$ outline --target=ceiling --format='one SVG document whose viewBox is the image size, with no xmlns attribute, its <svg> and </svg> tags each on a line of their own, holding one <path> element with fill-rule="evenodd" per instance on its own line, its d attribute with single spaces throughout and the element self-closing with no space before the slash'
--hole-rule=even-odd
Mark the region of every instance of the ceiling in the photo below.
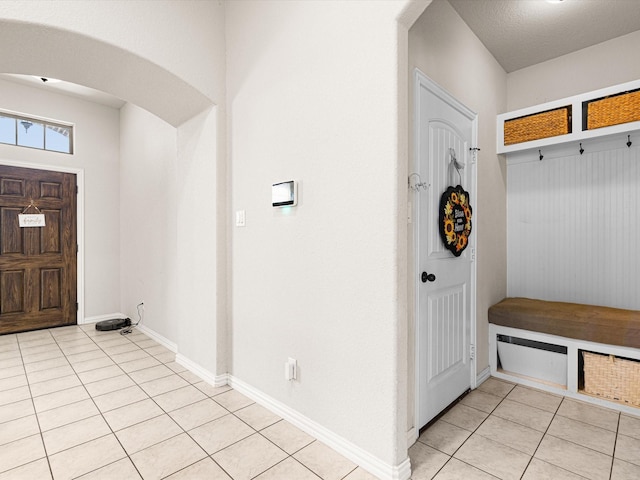
<svg viewBox="0 0 640 480">
<path fill-rule="evenodd" d="M 448 0 L 455 10 L 508 73 L 588 47 L 635 31 L 640 30 L 640 0 L 565 0 L 553 3 L 545 0 Z"/>
<path fill-rule="evenodd" d="M 545 0 L 447 0 L 508 73 L 636 31 L 640 30 L 640 0 L 564 0 L 552 2 Z M 114 108 L 120 108 L 125 101 L 100 91 L 68 82 L 43 82 L 39 78 L 27 75 L 0 74 L 0 78 L 77 97 Z"/>
<path fill-rule="evenodd" d="M 57 93 L 73 96 L 88 101 L 119 109 L 124 105 L 124 101 L 104 92 L 80 85 L 68 82 L 52 79 L 49 81 L 45 82 L 39 77 L 29 75 L 7 74 L 0 74 L 0 79 L 23 84 L 33 87 L 39 88 Z"/>
</svg>

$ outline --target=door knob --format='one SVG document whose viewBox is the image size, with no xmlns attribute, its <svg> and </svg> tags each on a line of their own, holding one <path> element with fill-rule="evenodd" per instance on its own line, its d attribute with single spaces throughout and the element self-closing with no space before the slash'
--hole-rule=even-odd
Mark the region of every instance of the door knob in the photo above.
<svg viewBox="0 0 640 480">
<path fill-rule="evenodd" d="M 421 279 L 423 283 L 430 282 L 434 282 L 436 279 L 436 277 L 433 273 L 429 274 L 426 272 L 422 272 Z"/>
</svg>

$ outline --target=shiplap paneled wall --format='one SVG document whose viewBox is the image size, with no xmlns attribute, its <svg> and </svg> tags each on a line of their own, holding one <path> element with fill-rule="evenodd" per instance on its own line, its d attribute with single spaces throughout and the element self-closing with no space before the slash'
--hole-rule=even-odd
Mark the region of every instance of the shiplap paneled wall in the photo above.
<svg viewBox="0 0 640 480">
<path fill-rule="evenodd" d="M 507 198 L 508 206 L 508 296 L 599 305 L 640 310 L 640 159 L 637 142 L 629 148 L 621 141 L 613 145 L 603 142 L 590 144 L 582 156 L 574 149 L 575 154 L 546 155 L 542 162 L 537 159 L 537 152 L 529 157 L 509 158 Z"/>
</svg>

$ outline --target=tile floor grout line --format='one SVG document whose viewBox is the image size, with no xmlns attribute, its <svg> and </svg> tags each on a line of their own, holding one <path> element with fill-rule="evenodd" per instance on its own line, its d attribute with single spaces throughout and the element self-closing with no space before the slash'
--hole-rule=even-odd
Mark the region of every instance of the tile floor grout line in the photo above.
<svg viewBox="0 0 640 480">
<path fill-rule="evenodd" d="M 462 443 L 456 449 L 451 455 L 438 449 L 426 444 L 424 444 L 439 452 L 449 456 L 449 458 L 435 473 L 431 478 L 434 479 L 454 458 L 459 461 L 493 477 L 498 478 L 476 466 L 467 463 L 453 456 L 462 448 L 462 447 L 478 430 L 493 413 L 506 398 L 509 393 L 514 389 L 516 385 L 512 385 L 514 386 L 504 395 L 500 401 L 484 419 L 478 425 Z M 478 409 L 469 405 L 462 403 L 461 398 L 457 403 L 457 405 L 462 405 L 482 413 L 488 413 Z M 467 429 L 446 421 L 443 416 L 440 420 L 444 422 L 466 431 L 469 432 Z M 501 396 L 480 390 L 484 393 L 490 394 L 499 398 Z M 479 434 L 479 436 L 485 437 Z"/>
<path fill-rule="evenodd" d="M 209 454 L 200 443 L 198 443 L 196 439 L 189 433 L 191 431 L 186 430 L 171 417 L 169 412 L 167 412 L 151 398 L 161 410 L 165 412 L 164 414 L 168 415 L 178 426 L 178 427 L 182 429 L 184 434 L 186 434 L 205 454 L 205 458 L 210 458 L 217 466 L 221 468 L 224 473 L 226 474 L 233 480 L 232 475 L 228 472 L 217 462 L 214 460 L 213 456 L 216 452 Z M 212 400 L 222 408 L 228 412 L 227 414 L 223 415 L 223 417 L 219 417 L 210 421 L 197 426 L 190 430 L 193 430 L 207 424 L 215 421 L 228 415 L 233 415 L 233 412 L 231 412 L 223 406 L 214 401 L 213 398 L 206 394 L 207 393 L 202 392 L 207 398 Z M 187 466 L 178 471 L 185 469 L 203 460 L 201 459 Z M 178 472 L 174 472 L 162 478 L 165 478 L 174 474 Z M 227 448 L 232 445 L 240 441 L 245 439 L 244 438 L 226 447 Z M 225 450 L 224 449 L 218 450 L 220 451 Z M 141 474 L 142 479 L 144 479 Z M 164 363 L 162 364 L 167 366 Z M 178 374 L 174 372 L 174 374 Z M 225 392 L 220 392 L 223 393 Z M 249 437 L 244 437 L 247 438 Z"/>
<path fill-rule="evenodd" d="M 616 433 L 617 435 L 617 431 L 611 430 L 579 419 L 571 417 L 558 413 L 557 413 L 553 415 L 555 419 L 555 415 L 561 418 L 567 419 L 581 424 L 584 425 L 602 430 L 609 433 Z M 593 405 L 589 405 L 590 407 Z"/>
<path fill-rule="evenodd" d="M 104 420 L 112 432 L 113 435 L 120 445 L 124 452 L 127 458 L 133 466 L 136 471 L 140 477 L 140 478 L 144 480 L 144 477 L 140 471 L 138 467 L 131 457 L 133 455 L 129 453 L 120 440 L 120 439 L 110 424 L 104 416 L 104 413 L 108 412 L 102 412 L 96 403 L 96 407 L 103 417 Z M 114 360 L 110 354 L 103 350 L 103 351 L 114 364 L 132 381 L 143 391 L 148 398 L 138 401 L 141 402 L 148 399 L 156 404 L 160 410 L 164 412 L 164 415 L 168 415 L 168 413 L 164 411 L 160 405 L 158 405 L 151 395 L 150 395 L 143 389 L 140 386 L 129 374 L 133 372 L 125 372 L 119 364 L 119 363 Z M 116 410 L 119 408 L 126 408 L 138 402 L 134 402 L 111 410 L 110 411 Z M 180 433 L 174 436 L 164 440 L 155 444 L 156 445 L 171 438 L 177 437 Z M 143 423 L 146 421 L 151 420 L 149 419 L 141 421 L 135 424 L 136 425 Z M 120 430 L 121 431 L 134 425 L 130 425 Z M 174 421 L 178 426 L 179 428 L 183 428 L 182 427 Z M 151 418 L 157 418 L 163 414 Z M 161 362 L 161 366 L 165 364 Z M 169 415 L 169 417 L 173 422 L 173 420 Z M 149 448 L 153 445 L 144 448 Z M 142 350 L 139 346 L 138 349 Z M 131 341 L 128 338 L 126 339 Z M 143 451 L 143 449 L 139 451 Z M 149 367 L 152 368 L 154 367 Z M 93 396 L 92 399 L 93 401 Z M 137 453 L 139 452 L 134 452 Z M 99 467 L 102 468 L 104 467 Z"/>
<path fill-rule="evenodd" d="M 619 423 L 620 421 L 620 412 L 617 412 L 618 421 L 615 432 L 589 423 L 559 414 L 560 407 L 564 402 L 566 400 L 573 400 L 566 397 L 563 397 L 548 427 L 543 436 L 543 438 L 548 435 L 551 437 L 562 440 L 575 445 L 612 458 L 612 465 L 615 452 L 615 444 L 617 443 Z M 557 416 L 559 417 L 567 419 L 592 427 L 599 428 L 607 432 L 615 434 L 614 441 L 614 449 L 611 455 L 609 455 L 598 450 L 592 448 L 558 436 L 548 432 L 549 428 Z M 599 408 L 599 406 L 594 406 Z"/>
<path fill-rule="evenodd" d="M 110 411 L 116 410 L 119 408 L 125 408 L 139 402 L 135 402 L 104 412 L 101 410 L 95 401 L 93 396 L 87 391 L 90 397 L 96 408 L 102 417 L 104 422 L 106 423 L 111 432 L 111 433 L 122 449 L 125 454 L 124 458 L 128 459 L 131 464 L 140 477 L 140 478 L 144 480 L 144 478 L 138 467 L 133 460 L 131 456 L 127 450 L 122 443 L 120 439 L 114 430 L 111 425 L 105 417 L 104 414 Z M 118 363 L 114 361 L 112 357 L 106 352 L 100 348 L 103 352 L 114 364 L 116 366 L 123 372 L 123 374 L 130 378 L 130 380 L 140 388 L 137 384 L 134 379 L 131 378 L 127 372 L 124 372 Z M 143 391 L 148 398 L 153 401 L 152 397 L 145 391 Z M 94 470 L 96 471 L 108 465 L 104 465 Z M 141 402 L 147 399 L 143 399 L 138 401 Z M 82 475 L 84 475 L 90 472 L 86 472 Z M 93 342 L 98 346 L 97 342 Z M 119 461 L 123 459 L 119 459 L 115 461 Z M 84 386 L 84 383 L 81 378 L 81 380 Z M 142 424 L 144 422 L 137 422 Z M 128 426 L 124 428 L 130 428 Z M 115 391 L 120 391 L 119 389 Z M 156 416 L 152 418 L 157 418 Z M 159 409 L 160 408 L 158 404 Z M 111 393 L 113 392 L 108 392 Z M 120 429 L 123 430 L 125 429 Z M 111 462 L 114 463 L 116 462 Z"/>
<path fill-rule="evenodd" d="M 449 463 L 454 456 L 462 447 L 473 435 L 477 433 L 480 428 L 493 414 L 498 407 L 516 387 L 516 384 L 505 395 L 502 399 L 485 418 L 474 430 L 456 450 L 450 457 L 450 458 L 436 474 L 436 475 L 443 469 L 445 465 Z M 469 465 L 474 468 L 495 477 L 496 476 L 474 465 Z M 470 408 L 474 408 L 468 405 L 464 405 Z M 478 433 L 480 437 L 487 438 L 483 436 Z M 456 458 L 456 460 L 461 461 L 460 459 Z M 477 410 L 482 412 L 482 410 L 475 409 Z M 463 461 L 463 463 L 467 463 Z"/>
<path fill-rule="evenodd" d="M 226 473 L 229 477 L 233 479 L 231 473 L 226 471 L 223 466 L 216 462 L 212 456 L 232 446 L 237 444 L 250 437 L 256 434 L 261 436 L 271 444 L 285 453 L 286 457 L 277 464 L 282 462 L 288 458 L 293 457 L 277 445 L 272 442 L 251 425 L 246 422 L 241 418 L 236 415 L 235 416 L 235 412 L 242 410 L 256 404 L 256 401 L 244 407 L 238 409 L 234 411 L 230 411 L 229 409 L 215 401 L 213 398 L 207 395 L 207 397 L 214 401 L 216 403 L 222 408 L 228 412 L 228 414 L 195 427 L 188 431 L 183 429 L 184 433 L 186 433 L 205 453 L 208 457 Z M 246 425 L 253 430 L 253 433 L 234 442 L 210 454 L 207 452 L 189 432 L 209 423 L 215 422 L 221 418 L 223 418 L 228 415 L 232 416 Z M 251 478 L 254 478 L 264 473 L 274 467 L 274 465 L 259 473 Z M 219 395 L 227 392 L 221 392 Z M 167 412 L 168 416 L 170 414 Z"/>
<path fill-rule="evenodd" d="M 146 349 L 132 340 L 136 339 L 144 343 L 143 336 L 137 337 L 128 337 L 127 341 L 131 342 L 132 352 L 144 351 L 147 358 L 152 359 L 158 365 L 145 366 L 141 368 L 136 366 L 137 370 L 128 371 L 121 367 L 121 363 L 126 363 L 130 362 L 118 362 L 112 357 L 121 355 L 121 353 L 109 353 L 109 347 L 103 347 L 102 344 L 107 343 L 108 345 L 109 340 L 97 341 L 98 336 L 91 335 L 79 325 L 74 328 L 56 335 L 50 330 L 47 331 L 46 335 L 42 336 L 40 340 L 34 339 L 34 337 L 27 337 L 29 341 L 48 341 L 52 339 L 53 343 L 45 345 L 55 345 L 55 348 L 51 347 L 55 357 L 52 357 L 52 363 L 65 363 L 65 365 L 56 365 L 36 371 L 44 371 L 54 369 L 60 367 L 70 367 L 68 375 L 64 375 L 59 377 L 43 380 L 48 374 L 41 374 L 34 376 L 40 381 L 31 383 L 27 374 L 23 356 L 20 354 L 20 360 L 22 367 L 23 374 L 25 375 L 27 389 L 25 389 L 24 394 L 29 394 L 29 400 L 38 424 L 39 435 L 44 449 L 50 474 L 53 476 L 52 465 L 50 461 L 50 457 L 47 453 L 48 451 L 44 442 L 42 427 L 40 424 L 40 416 L 44 413 L 52 411 L 56 408 L 72 406 L 71 409 L 73 410 L 73 405 L 88 400 L 87 406 L 92 405 L 95 409 L 88 418 L 101 417 L 102 421 L 106 423 L 107 427 L 104 434 L 96 438 L 82 442 L 77 445 L 61 450 L 55 454 L 65 452 L 77 446 L 81 446 L 100 439 L 107 438 L 112 434 L 121 447 L 124 455 L 118 459 L 100 466 L 89 471 L 83 472 L 78 476 L 83 476 L 102 469 L 113 464 L 120 462 L 125 463 L 125 460 L 133 465 L 135 471 L 143 478 L 141 472 L 133 461 L 132 458 L 124 448 L 112 426 L 106 419 L 106 415 L 110 411 L 117 410 L 114 409 L 104 412 L 98 407 L 95 399 L 112 392 L 102 393 L 99 395 L 92 395 L 87 387 L 98 382 L 103 382 L 107 381 L 107 385 L 109 385 L 108 381 L 113 378 L 125 375 L 133 382 L 133 384 L 139 387 L 144 384 L 158 379 L 149 380 L 146 382 L 138 382 L 132 378 L 136 376 L 132 373 L 157 366 L 163 366 L 168 368 L 174 372 L 167 375 L 175 375 L 185 381 L 182 386 L 152 396 L 141 388 L 144 398 L 135 402 L 127 404 L 117 408 L 127 408 L 136 403 L 149 399 L 159 408 L 160 414 L 157 416 L 166 415 L 173 422 L 177 424 L 179 433 L 175 435 L 149 446 L 139 451 L 140 452 L 182 435 L 182 433 L 186 433 L 185 438 L 189 438 L 194 445 L 194 456 L 205 455 L 199 461 L 180 468 L 175 471 L 167 475 L 173 475 L 180 471 L 208 458 L 215 465 L 232 478 L 234 478 L 224 468 L 213 459 L 213 454 L 209 456 L 202 446 L 192 438 L 190 434 L 186 429 L 187 423 L 184 428 L 174 420 L 171 413 L 182 408 L 188 407 L 200 401 L 211 400 L 220 407 L 220 411 L 224 411 L 233 416 L 237 420 L 239 420 L 250 427 L 252 433 L 248 437 L 258 434 L 260 438 L 266 440 L 265 445 L 272 445 L 275 447 L 274 451 L 281 451 L 282 459 L 267 468 L 261 467 L 257 470 L 265 470 L 256 475 L 259 476 L 284 462 L 289 462 L 289 458 L 296 462 L 286 466 L 297 468 L 301 466 L 315 478 L 321 478 L 303 462 L 292 456 L 302 450 L 319 441 L 311 436 L 311 441 L 291 454 L 287 452 L 265 436 L 264 430 L 280 422 L 284 422 L 287 420 L 281 419 L 259 430 L 251 426 L 247 421 L 243 420 L 240 416 L 242 412 L 254 405 L 259 405 L 254 402 L 237 409 L 235 405 L 242 404 L 242 402 L 231 402 L 243 397 L 237 398 L 229 392 L 238 392 L 231 388 L 218 389 L 198 377 L 195 374 L 191 375 L 189 370 L 176 371 L 173 367 L 168 367 L 168 364 L 175 364 L 175 355 L 170 352 L 156 352 L 157 357 L 145 350 Z M 89 396 L 85 399 L 74 401 L 68 404 L 52 409 L 43 410 L 43 412 L 36 412 L 34 399 L 33 394 L 32 387 L 43 382 L 52 381 L 55 383 L 59 379 L 67 377 L 72 377 L 74 374 L 77 378 L 82 389 L 77 389 L 83 391 Z M 79 356 L 85 353 L 94 352 L 100 352 L 101 358 L 108 358 L 112 365 L 97 367 L 80 372 L 80 365 L 84 363 L 89 362 L 94 359 L 88 358 L 82 361 L 78 361 L 74 359 L 74 364 L 70 361 L 75 354 Z M 85 373 L 99 370 L 99 369 L 111 367 L 109 366 L 114 366 L 118 368 L 118 374 L 111 377 L 108 376 L 99 380 L 84 382 L 83 377 L 92 379 L 91 375 L 82 375 Z M 191 401 L 189 396 L 176 396 L 175 399 L 170 398 L 172 393 L 184 388 L 193 387 L 197 390 L 190 389 L 195 392 L 198 391 L 198 396 L 203 396 L 202 400 Z M 81 423 L 86 418 L 82 418 L 70 422 L 60 425 L 49 429 L 48 431 L 67 426 L 72 426 L 77 423 Z M 168 402 L 161 402 L 167 406 L 163 407 L 157 402 L 161 395 L 170 394 L 167 398 Z M 355 467 L 349 470 L 344 478 L 346 478 L 353 474 L 359 468 L 357 464 Z M 226 446 L 218 451 L 222 451 L 244 440 L 249 437 L 245 438 Z M 55 392 L 49 392 L 52 393 L 65 392 L 74 386 L 69 388 L 64 388 Z M 177 467 L 182 462 L 176 462 L 167 471 Z M 42 360 L 34 360 L 32 363 L 40 362 L 46 362 L 51 359 L 46 359 Z M 92 348 L 83 352 L 78 352 L 75 347 L 79 347 L 80 351 L 86 348 Z M 184 399 L 189 399 L 185 405 L 181 405 Z M 20 340 L 16 337 L 15 340 L 19 347 Z M 179 408 L 173 408 L 172 403 L 175 405 L 180 404 Z M 149 348 L 155 348 L 147 344 L 142 344 Z M 79 432 L 78 434 L 81 438 L 85 433 Z M 128 428 L 137 424 L 131 424 L 124 428 Z M 258 427 L 263 424 L 254 422 Z M 60 372 L 53 373 L 49 373 L 55 376 Z M 224 397 L 227 392 L 231 396 Z M 124 389 L 118 389 L 113 392 L 117 392 Z M 64 393 L 62 393 L 60 398 L 64 398 Z M 86 465 L 92 465 L 89 460 Z M 48 357 L 47 352 L 42 355 Z M 196 455 L 196 451 L 202 453 Z M 15 468 L 19 468 L 27 464 L 22 465 Z M 41 461 L 40 458 L 34 461 Z M 135 363 L 135 359 L 130 361 Z M 43 367 L 47 363 L 42 363 Z M 96 378 L 101 374 L 96 374 Z M 70 419 L 74 415 L 69 415 Z M 106 338 L 106 335 L 100 337 Z M 125 342 L 121 345 L 127 345 Z M 246 418 L 250 420 L 251 416 Z M 63 360 L 57 361 L 58 358 Z M 92 349 L 95 345 L 95 350 Z M 229 407 L 224 406 L 229 404 Z M 89 357 L 92 355 L 86 355 Z M 195 386 L 199 384 L 201 386 Z"/>
<path fill-rule="evenodd" d="M 522 479 L 526 473 L 530 466 L 533 459 L 536 458 L 535 455 L 548 432 L 548 431 L 556 416 L 564 400 L 564 396 L 558 404 L 549 423 L 546 428 L 542 435 L 527 464 L 520 477 Z M 564 468 L 553 465 L 562 469 L 566 471 Z M 573 471 L 569 473 L 574 473 Z"/>
<path fill-rule="evenodd" d="M 130 373 L 134 372 L 124 372 L 138 387 L 142 389 L 145 394 L 147 395 L 148 399 L 152 401 L 163 413 L 159 415 L 151 418 L 157 418 L 160 416 L 166 415 L 171 421 L 175 423 L 182 432 L 154 444 L 146 447 L 140 451 L 141 451 L 159 444 L 183 434 L 185 434 L 204 452 L 206 458 L 210 456 L 206 450 L 190 435 L 188 431 L 187 431 L 171 417 L 170 412 L 166 411 L 162 406 L 158 404 L 154 397 L 148 394 L 145 390 L 141 388 L 141 384 L 138 384 L 135 379 L 131 377 Z M 117 440 L 120 444 L 128 458 L 142 479 L 144 480 L 144 477 L 131 457 L 133 455 L 138 452 L 134 452 L 136 453 L 130 455 L 128 451 L 124 447 L 121 443 L 119 438 L 108 422 L 106 422 L 111 430 L 112 429 L 113 433 Z M 160 362 L 160 365 L 153 366 L 147 368 L 154 368 L 158 366 L 163 366 L 167 368 L 173 372 L 166 376 L 174 375 L 178 375 L 177 373 L 172 371 L 170 368 L 166 367 L 165 362 Z M 120 368 L 121 368 L 119 364 L 111 357 L 111 355 L 105 352 L 114 363 Z M 152 419 L 147 419 L 142 421 L 135 424 L 133 424 L 138 425 Z M 156 396 L 178 390 L 179 389 L 172 390 L 156 395 Z M 202 460 L 202 458 L 196 462 L 183 468 L 187 468 L 192 465 Z M 118 408 L 125 408 L 134 404 L 129 404 Z M 133 425 L 132 425 L 128 425 L 128 426 L 118 431 L 126 430 L 124 429 L 129 428 Z M 211 398 L 203 392 L 201 392 L 208 398 Z M 177 472 L 173 472 L 166 476 L 172 475 Z M 143 350 L 142 348 L 136 345 L 138 349 Z M 217 464 L 213 458 L 210 459 Z M 146 352 L 145 352 L 152 357 L 156 358 Z M 156 379 L 150 380 L 151 381 L 158 380 Z M 193 385 L 189 382 L 188 383 L 189 385 Z M 165 378 L 164 376 L 159 378 Z M 141 383 L 147 383 L 146 381 Z M 143 399 L 142 402 L 147 399 Z M 222 405 L 221 408 L 225 408 Z M 185 387 L 180 387 L 181 389 Z M 137 401 L 133 403 L 138 403 Z M 130 342 L 133 343 L 135 342 Z M 140 369 L 143 370 L 145 369 Z M 193 402 L 196 403 L 198 402 Z"/>
<path fill-rule="evenodd" d="M 89 398 L 95 407 L 98 412 L 95 416 L 100 415 L 103 421 L 104 421 L 111 433 L 110 434 L 106 434 L 100 437 L 89 440 L 69 448 L 74 448 L 76 447 L 107 436 L 112 435 L 119 444 L 124 452 L 126 457 L 129 458 L 128 453 L 113 430 L 111 426 L 104 416 L 104 413 L 95 402 L 94 398 L 91 394 L 86 388 L 85 384 L 79 376 L 78 378 L 82 385 L 89 397 Z M 77 478 L 81 476 L 91 472 L 90 470 L 89 472 L 85 472 L 73 478 Z M 88 337 L 97 345 L 95 341 L 85 332 L 83 333 Z M 94 471 L 104 467 L 104 465 L 95 469 L 91 471 Z M 134 463 L 130 460 L 136 470 L 138 470 Z M 78 374 L 78 373 L 73 366 L 71 368 Z M 65 357 L 70 364 L 68 359 L 65 354 Z M 115 461 L 119 461 L 123 459 L 119 459 Z M 53 471 L 51 476 L 55 479 L 53 476 Z M 92 417 L 87 417 L 90 418 Z M 114 463 L 116 462 L 111 462 Z M 142 475 L 141 476 L 142 479 Z"/>
<path fill-rule="evenodd" d="M 24 372 L 27 382 L 27 386 L 29 393 L 30 398 L 32 405 L 35 419 L 38 426 L 39 435 L 47 463 L 48 468 L 51 475 L 52 479 L 54 478 L 52 469 L 46 445 L 44 441 L 43 433 L 35 403 L 34 398 L 32 394 L 31 387 L 24 365 L 24 361 L 22 358 L 22 351 L 20 345 L 19 339 L 16 337 L 22 361 L 23 361 L 23 368 Z M 22 464 L 14 468 L 18 468 L 27 464 Z M 35 461 L 40 459 L 36 459 Z"/>
<path fill-rule="evenodd" d="M 612 455 L 612 459 L 611 463 L 609 479 L 611 480 L 613 475 L 613 465 L 614 467 L 616 449 L 618 437 L 620 434 L 620 427 L 621 419 L 622 415 L 620 413 L 618 416 L 618 420 L 616 428 L 616 435 L 615 435 L 613 448 Z"/>
</svg>

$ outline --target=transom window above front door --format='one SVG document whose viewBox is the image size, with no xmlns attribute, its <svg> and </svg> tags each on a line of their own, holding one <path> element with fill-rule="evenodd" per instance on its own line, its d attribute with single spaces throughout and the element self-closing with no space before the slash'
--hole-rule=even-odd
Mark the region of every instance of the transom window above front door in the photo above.
<svg viewBox="0 0 640 480">
<path fill-rule="evenodd" d="M 33 148 L 62 153 L 73 154 L 73 126 L 70 125 L 42 119 L 32 118 L 11 113 L 0 111 L 0 143 Z"/>
</svg>

